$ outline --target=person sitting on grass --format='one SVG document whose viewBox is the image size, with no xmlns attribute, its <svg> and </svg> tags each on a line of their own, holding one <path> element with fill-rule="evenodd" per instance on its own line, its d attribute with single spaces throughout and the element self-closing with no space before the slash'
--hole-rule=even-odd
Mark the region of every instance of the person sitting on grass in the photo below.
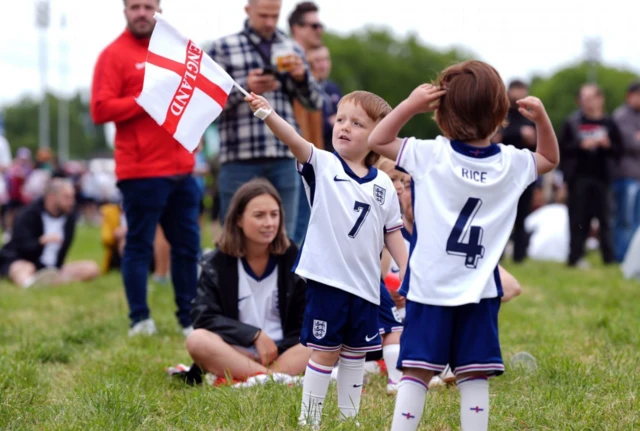
<svg viewBox="0 0 640 431">
<path fill-rule="evenodd" d="M 16 216 L 12 238 L 0 251 L 0 275 L 9 279 L 16 284 L 24 288 L 89 280 L 93 279 L 99 275 L 100 269 L 97 263 L 87 260 L 64 263 L 74 236 L 77 218 L 74 186 L 68 179 L 54 178 L 47 185 L 44 197 L 36 200 L 27 206 Z"/>
<path fill-rule="evenodd" d="M 239 380 L 255 375 L 276 372 L 292 375 L 303 374 L 312 351 L 301 345 L 299 339 L 302 326 L 306 294 L 306 283 L 291 270 L 296 260 L 298 249 L 287 237 L 284 227 L 284 217 L 281 199 L 274 187 L 265 179 L 254 179 L 244 184 L 234 195 L 216 251 L 204 255 L 201 260 L 202 271 L 192 309 L 194 330 L 186 339 L 186 347 L 195 363 L 187 373 L 199 384 L 203 370 L 222 378 L 226 376 Z"/>
</svg>

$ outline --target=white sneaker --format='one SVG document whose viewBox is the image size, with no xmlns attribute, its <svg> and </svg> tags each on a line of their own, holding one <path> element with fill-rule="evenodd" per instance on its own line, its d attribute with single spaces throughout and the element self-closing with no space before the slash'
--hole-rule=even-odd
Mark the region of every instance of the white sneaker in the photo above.
<svg viewBox="0 0 640 431">
<path fill-rule="evenodd" d="M 189 336 L 194 330 L 193 326 L 191 324 L 190 326 L 182 328 L 182 334 L 183 334 L 185 338 Z"/>
<path fill-rule="evenodd" d="M 434 376 L 431 380 L 428 385 L 428 388 L 431 390 L 437 387 L 442 386 L 446 386 L 446 383 L 438 376 Z"/>
<path fill-rule="evenodd" d="M 304 418 L 300 417 L 298 421 L 298 426 L 304 429 L 309 429 L 315 431 L 320 429 L 320 425 L 318 424 L 313 424 L 308 420 Z"/>
<path fill-rule="evenodd" d="M 380 374 L 381 372 L 380 367 L 377 361 L 366 361 L 364 365 L 364 371 L 365 375 L 370 374 Z"/>
<path fill-rule="evenodd" d="M 591 269 L 591 265 L 588 261 L 584 259 L 580 259 L 576 264 L 576 267 L 579 269 L 583 270 L 587 270 Z"/>
<path fill-rule="evenodd" d="M 59 270 L 56 268 L 44 268 L 34 273 L 31 277 L 29 277 L 23 286 L 24 288 L 37 287 L 45 287 L 49 286 L 53 284 L 58 280 L 59 274 Z"/>
<path fill-rule="evenodd" d="M 135 324 L 130 328 L 128 334 L 130 338 L 137 335 L 145 335 L 150 336 L 156 334 L 157 330 L 154 321 L 150 318 L 139 322 Z"/>
<path fill-rule="evenodd" d="M 386 389 L 386 393 L 389 395 L 396 395 L 398 391 L 399 384 L 398 383 L 394 383 L 390 381 L 387 384 Z"/>
<path fill-rule="evenodd" d="M 448 385 L 453 384 L 457 381 L 456 380 L 455 376 L 448 365 L 445 369 L 439 376 L 444 383 Z"/>
</svg>

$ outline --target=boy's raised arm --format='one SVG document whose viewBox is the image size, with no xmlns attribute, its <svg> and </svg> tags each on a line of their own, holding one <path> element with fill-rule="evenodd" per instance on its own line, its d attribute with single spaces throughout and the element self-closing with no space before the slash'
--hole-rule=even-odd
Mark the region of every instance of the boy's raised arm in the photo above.
<svg viewBox="0 0 640 431">
<path fill-rule="evenodd" d="M 368 143 L 371 150 L 383 156 L 392 160 L 396 160 L 403 140 L 397 137 L 403 126 L 416 114 L 429 112 L 437 107 L 437 100 L 446 94 L 446 90 L 441 90 L 430 84 L 423 84 L 415 89 L 408 98 L 403 101 L 384 118 L 380 122 L 374 129 L 369 137 Z"/>
<path fill-rule="evenodd" d="M 544 174 L 549 172 L 558 166 L 560 160 L 559 147 L 557 138 L 551 122 L 541 101 L 537 97 L 530 96 L 517 101 L 518 109 L 521 114 L 535 123 L 537 134 L 537 147 L 534 156 L 536 160 L 538 174 Z"/>
</svg>

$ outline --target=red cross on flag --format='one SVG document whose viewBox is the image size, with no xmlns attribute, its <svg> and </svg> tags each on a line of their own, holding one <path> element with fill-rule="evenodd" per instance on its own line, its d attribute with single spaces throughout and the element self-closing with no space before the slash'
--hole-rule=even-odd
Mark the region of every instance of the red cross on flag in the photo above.
<svg viewBox="0 0 640 431">
<path fill-rule="evenodd" d="M 192 41 L 185 37 L 165 20 L 160 13 L 155 13 L 156 24 L 150 40 L 145 70 L 143 89 L 136 101 L 155 121 L 169 132 L 179 142 L 192 153 L 196 149 L 205 130 L 221 113 L 234 84 L 233 79 Z"/>
</svg>

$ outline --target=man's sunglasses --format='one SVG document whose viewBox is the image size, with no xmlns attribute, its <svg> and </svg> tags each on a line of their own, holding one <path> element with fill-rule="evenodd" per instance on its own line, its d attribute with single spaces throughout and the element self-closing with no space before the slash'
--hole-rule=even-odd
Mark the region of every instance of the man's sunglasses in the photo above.
<svg viewBox="0 0 640 431">
<path fill-rule="evenodd" d="M 301 23 L 301 26 L 306 26 L 310 27 L 314 30 L 322 30 L 324 27 L 325 26 L 321 23 Z"/>
</svg>

